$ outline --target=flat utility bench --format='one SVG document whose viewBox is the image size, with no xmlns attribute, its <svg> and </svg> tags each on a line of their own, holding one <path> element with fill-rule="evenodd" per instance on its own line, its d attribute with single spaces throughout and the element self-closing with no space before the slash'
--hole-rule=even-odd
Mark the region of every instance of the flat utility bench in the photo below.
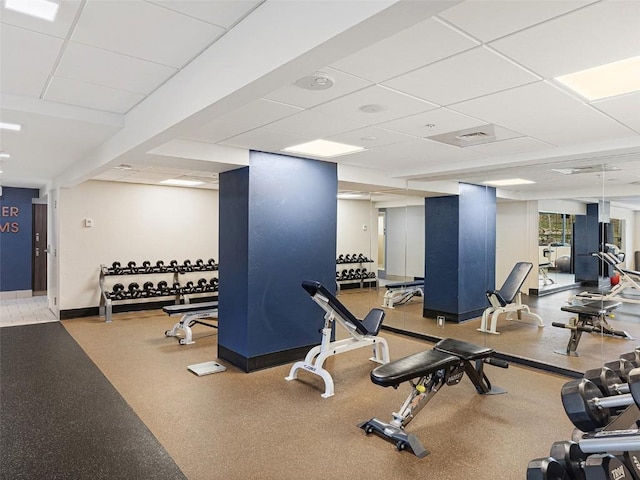
<svg viewBox="0 0 640 480">
<path fill-rule="evenodd" d="M 566 305 L 561 307 L 562 311 L 577 314 L 577 317 L 573 317 L 568 324 L 557 322 L 553 322 L 551 326 L 569 329 L 572 331 L 565 351 L 555 350 L 555 353 L 570 356 L 579 356 L 577 352 L 577 348 L 583 332 L 593 333 L 597 333 L 610 336 L 615 336 L 633 340 L 633 339 L 627 332 L 619 330 L 614 330 L 605 317 L 612 316 L 611 312 L 620 306 L 622 302 L 616 301 L 593 301 L 580 305 Z"/>
<path fill-rule="evenodd" d="M 508 367 L 507 363 L 492 357 L 495 353 L 492 349 L 453 339 L 444 339 L 437 343 L 432 350 L 423 351 L 388 363 L 374 369 L 370 375 L 372 382 L 380 386 L 397 388 L 402 382 L 409 382 L 411 391 L 397 413 L 393 413 L 391 422 L 386 423 L 374 418 L 358 425 L 368 434 L 375 433 L 394 443 L 399 451 L 408 449 L 420 459 L 429 453 L 414 434 L 405 432 L 406 426 L 444 385 L 456 385 L 461 381 L 465 373 L 473 383 L 478 394 L 487 395 L 505 393 L 505 390 L 492 386 L 483 370 L 484 362 L 504 368 Z"/>
<path fill-rule="evenodd" d="M 385 313 L 382 309 L 376 308 L 372 309 L 363 320 L 357 318 L 321 283 L 314 281 L 303 281 L 302 286 L 315 302 L 326 312 L 324 318 L 325 323 L 321 331 L 322 336 L 321 344 L 310 349 L 303 361 L 296 362 L 292 367 L 289 374 L 285 379 L 289 381 L 296 379 L 300 369 L 319 376 L 325 381 L 325 392 L 320 396 L 327 398 L 334 395 L 334 383 L 331 375 L 324 367 L 324 362 L 328 357 L 356 349 L 369 346 L 373 348 L 373 356 L 369 359 L 378 363 L 385 363 L 389 361 L 389 353 L 387 341 L 378 335 Z M 335 319 L 349 333 L 350 338 L 331 341 L 332 333 L 332 324 Z"/>
<path fill-rule="evenodd" d="M 216 324 L 200 321 L 204 318 L 218 318 L 218 302 L 207 302 L 179 305 L 171 305 L 163 307 L 163 311 L 170 316 L 182 315 L 181 320 L 177 322 L 171 330 L 165 331 L 165 336 L 170 337 L 178 337 L 180 345 L 194 344 L 191 327 L 196 324 L 203 325 L 212 328 L 218 328 L 217 321 Z M 184 332 L 184 337 L 180 337 L 180 332 Z"/>
<path fill-rule="evenodd" d="M 403 282 L 399 283 L 387 284 L 382 307 L 387 308 L 395 308 L 396 305 L 402 305 L 408 303 L 414 296 L 423 297 L 424 279 L 407 282 Z"/>
</svg>

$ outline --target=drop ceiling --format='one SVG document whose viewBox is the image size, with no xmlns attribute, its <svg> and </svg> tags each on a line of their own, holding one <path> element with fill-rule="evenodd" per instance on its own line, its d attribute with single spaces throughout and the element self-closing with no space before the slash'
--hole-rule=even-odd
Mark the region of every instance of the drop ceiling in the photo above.
<svg viewBox="0 0 640 480">
<path fill-rule="evenodd" d="M 280 153 L 286 147 L 320 138 L 360 146 L 366 150 L 326 160 L 337 163 L 341 180 L 351 188 L 360 183 L 365 191 L 406 190 L 426 196 L 449 191 L 459 181 L 475 183 L 517 176 L 533 180 L 534 184 L 500 188 L 499 195 L 516 199 L 618 198 L 621 205 L 640 210 L 640 92 L 589 102 L 562 86 L 554 77 L 640 54 L 640 1 L 583 1 L 337 1 L 63 0 L 57 20 L 51 24 L 0 8 L 0 120 L 24 125 L 21 132 L 0 131 L 0 150 L 11 153 L 11 158 L 2 162 L 1 184 L 44 188 L 71 186 L 90 179 L 153 184 L 168 178 L 202 179 L 201 188 L 217 188 L 218 173 L 245 165 L 247 149 Z M 491 128 L 492 142 L 459 146 L 441 142 L 448 136 Z M 309 90 L 296 85 L 296 80 L 312 75 L 329 77 L 332 88 Z M 551 169 L 608 165 L 607 169 L 566 176 Z"/>
</svg>

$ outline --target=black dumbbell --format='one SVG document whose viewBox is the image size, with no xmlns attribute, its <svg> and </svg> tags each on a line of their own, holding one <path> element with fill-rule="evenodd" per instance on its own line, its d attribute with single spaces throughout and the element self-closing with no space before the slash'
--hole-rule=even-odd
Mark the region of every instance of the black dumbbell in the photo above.
<svg viewBox="0 0 640 480">
<path fill-rule="evenodd" d="M 210 279 L 209 284 L 211 288 L 212 291 L 217 291 L 218 289 L 219 279 L 216 277 L 214 277 Z"/>
<path fill-rule="evenodd" d="M 204 268 L 204 263 L 203 259 L 200 258 L 195 261 L 195 267 L 193 267 L 197 270 L 203 270 Z"/>
<path fill-rule="evenodd" d="M 188 271 L 189 272 L 193 271 L 193 267 L 190 260 L 184 260 L 183 265 L 183 267 L 184 271 Z"/>
<path fill-rule="evenodd" d="M 217 269 L 217 266 L 215 262 L 215 259 L 211 258 L 209 258 L 207 262 L 208 267 L 213 270 Z"/>
<path fill-rule="evenodd" d="M 588 457 L 583 466 L 584 475 L 586 480 L 622 480 L 631 478 L 631 474 L 621 460 L 611 454 L 596 454 Z"/>
<path fill-rule="evenodd" d="M 112 263 L 112 272 L 116 274 L 121 274 L 122 272 L 122 268 L 120 262 L 116 261 Z"/>
<path fill-rule="evenodd" d="M 158 260 L 154 269 L 155 272 L 161 273 L 166 271 L 166 267 L 163 261 L 162 260 Z"/>
<path fill-rule="evenodd" d="M 340 254 L 337 259 L 336 262 L 337 263 L 344 263 L 345 259 L 345 258 L 343 254 Z"/>
<path fill-rule="evenodd" d="M 139 284 L 135 282 L 131 282 L 127 287 L 130 294 L 132 298 L 138 298 L 141 294 L 140 288 Z"/>
<path fill-rule="evenodd" d="M 605 426 L 609 423 L 611 415 L 610 409 L 628 406 L 635 403 L 640 406 L 640 369 L 636 369 L 629 372 L 628 383 L 630 393 L 606 397 L 602 396 L 600 389 L 592 382 L 586 379 L 573 380 L 568 382 L 563 386 L 561 394 L 562 402 L 568 417 L 577 428 L 584 432 L 589 432 Z"/>
<path fill-rule="evenodd" d="M 138 269 L 136 265 L 136 262 L 132 261 L 129 261 L 127 265 L 128 269 L 130 273 L 137 273 Z"/>
<path fill-rule="evenodd" d="M 144 271 L 146 273 L 151 273 L 152 271 L 151 262 L 147 260 L 146 260 L 142 262 L 142 271 Z"/>
<path fill-rule="evenodd" d="M 158 295 L 164 295 L 168 293 L 169 289 L 167 282 L 163 280 L 162 280 L 158 282 L 156 291 Z"/>
<path fill-rule="evenodd" d="M 344 263 L 349 263 L 351 262 L 351 258 L 350 254 L 346 254 L 344 257 Z"/>
<path fill-rule="evenodd" d="M 142 292 L 144 296 L 154 296 L 155 294 L 154 287 L 154 283 L 150 281 L 148 281 L 143 284 L 143 288 Z"/>
<path fill-rule="evenodd" d="M 200 292 L 205 291 L 207 287 L 208 283 L 207 279 L 205 278 L 201 278 L 197 280 L 197 291 Z"/>
<path fill-rule="evenodd" d="M 194 282 L 192 281 L 188 281 L 182 288 L 181 293 L 185 294 L 189 294 L 194 293 Z"/>
<path fill-rule="evenodd" d="M 558 461 L 567 473 L 569 478 L 573 480 L 585 480 L 584 472 L 582 468 L 584 463 L 587 459 L 588 455 L 581 451 L 578 443 L 568 440 L 555 442 L 550 449 L 550 456 Z"/>
<path fill-rule="evenodd" d="M 171 260 L 167 269 L 169 271 L 173 272 L 177 272 L 179 271 L 178 262 L 175 260 Z"/>
<path fill-rule="evenodd" d="M 633 480 L 640 480 L 640 451 L 625 451 L 620 458 L 625 464 L 630 473 Z"/>
<path fill-rule="evenodd" d="M 604 364 L 605 367 L 609 368 L 619 376 L 623 381 L 627 381 L 627 378 L 630 371 L 640 366 L 640 362 L 634 360 L 630 360 L 623 355 L 617 360 L 612 361 Z"/>
<path fill-rule="evenodd" d="M 125 288 L 123 284 L 121 283 L 116 283 L 112 288 L 113 292 L 111 294 L 115 299 L 119 299 L 123 298 L 124 288 Z"/>
<path fill-rule="evenodd" d="M 530 461 L 527 468 L 526 479 L 529 480 L 568 480 L 570 478 L 565 470 L 559 462 L 553 458 L 548 457 L 546 458 L 541 458 Z"/>
</svg>

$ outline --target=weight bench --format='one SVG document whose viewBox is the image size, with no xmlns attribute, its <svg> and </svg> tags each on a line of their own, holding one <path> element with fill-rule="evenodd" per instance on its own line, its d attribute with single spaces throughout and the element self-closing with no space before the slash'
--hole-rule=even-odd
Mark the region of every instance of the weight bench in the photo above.
<svg viewBox="0 0 640 480">
<path fill-rule="evenodd" d="M 622 337 L 628 339 L 634 340 L 627 332 L 613 329 L 605 318 L 611 316 L 611 312 L 620 306 L 622 302 L 610 301 L 595 301 L 580 305 L 565 305 L 560 308 L 564 311 L 577 314 L 577 318 L 573 317 L 568 324 L 557 322 L 552 322 L 552 326 L 557 327 L 571 329 L 571 334 L 565 351 L 555 350 L 555 353 L 570 356 L 579 356 L 577 352 L 577 348 L 583 332 L 594 333 L 599 333 L 605 335 Z"/>
<path fill-rule="evenodd" d="M 484 395 L 505 393 L 505 390 L 492 386 L 483 370 L 484 362 L 505 368 L 509 367 L 507 363 L 491 357 L 495 353 L 492 349 L 453 339 L 444 339 L 437 343 L 432 350 L 423 351 L 388 363 L 374 369 L 370 375 L 372 382 L 380 386 L 397 388 L 403 382 L 410 382 L 411 391 L 398 412 L 392 414 L 392 419 L 388 424 L 375 418 L 357 425 L 368 434 L 375 433 L 395 444 L 399 452 L 408 448 L 417 457 L 422 458 L 429 453 L 414 434 L 405 432 L 405 428 L 444 385 L 456 385 L 461 381 L 465 373 L 473 383 L 478 394 Z"/>
<path fill-rule="evenodd" d="M 176 323 L 172 329 L 165 331 L 165 337 L 179 337 L 179 344 L 184 345 L 196 343 L 193 340 L 191 327 L 196 324 L 202 325 L 217 329 L 219 325 L 201 321 L 200 319 L 207 318 L 218 318 L 218 301 L 213 302 L 207 302 L 191 304 L 177 305 L 171 305 L 163 307 L 163 311 L 170 316 L 183 315 L 180 321 Z M 184 337 L 180 337 L 179 332 L 184 332 Z"/>
<path fill-rule="evenodd" d="M 510 315 L 514 312 L 517 312 L 517 319 L 522 321 L 522 311 L 526 311 L 530 315 L 537 319 L 539 327 L 544 327 L 545 325 L 541 317 L 530 311 L 529 307 L 521 302 L 521 289 L 534 264 L 528 262 L 518 262 L 513 268 L 500 290 L 487 291 L 486 295 L 491 306 L 484 311 L 482 316 L 481 325 L 477 330 L 485 333 L 500 334 L 496 330 L 498 316 L 503 313 L 507 313 L 506 320 L 513 320 Z M 491 321 L 490 328 L 487 328 L 487 323 L 490 315 Z"/>
<path fill-rule="evenodd" d="M 613 270 L 620 275 L 619 283 L 606 293 L 598 292 L 582 292 L 572 296 L 568 300 L 569 304 L 575 300 L 588 301 L 592 301 L 596 300 L 603 301 L 613 300 L 627 303 L 640 304 L 640 297 L 632 298 L 621 295 L 624 290 L 630 289 L 640 293 L 640 272 L 622 268 L 618 265 L 621 259 L 614 254 L 609 252 L 596 252 L 591 254 L 611 266 Z"/>
<path fill-rule="evenodd" d="M 393 309 L 395 305 L 403 305 L 416 296 L 422 297 L 423 295 L 424 280 L 415 280 L 417 281 L 396 283 L 386 285 L 387 290 L 384 296 L 382 307 Z"/>
<path fill-rule="evenodd" d="M 334 383 L 330 373 L 323 366 L 325 361 L 328 357 L 352 350 L 368 346 L 373 346 L 373 356 L 369 359 L 378 363 L 389 363 L 389 356 L 388 345 L 385 339 L 377 336 L 385 315 L 384 311 L 378 308 L 372 309 L 362 321 L 356 318 L 339 300 L 320 283 L 315 281 L 303 281 L 302 286 L 312 298 L 326 313 L 324 317 L 324 326 L 321 331 L 322 337 L 321 344 L 311 349 L 305 357 L 304 361 L 296 362 L 292 367 L 289 374 L 285 379 L 289 381 L 296 379 L 298 374 L 298 370 L 302 369 L 319 376 L 325 381 L 325 392 L 320 396 L 327 398 L 334 395 Z M 340 340 L 331 341 L 332 325 L 334 319 L 346 329 L 351 337 Z"/>
</svg>

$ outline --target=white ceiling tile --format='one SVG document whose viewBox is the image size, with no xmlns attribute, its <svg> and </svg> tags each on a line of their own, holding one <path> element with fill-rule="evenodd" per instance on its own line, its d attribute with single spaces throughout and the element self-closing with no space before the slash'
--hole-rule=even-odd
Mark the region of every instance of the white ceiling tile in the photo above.
<svg viewBox="0 0 640 480">
<path fill-rule="evenodd" d="M 379 85 L 375 85 L 313 108 L 313 110 L 339 117 L 343 117 L 362 122 L 361 126 L 378 124 L 384 122 L 437 108 L 436 105 L 424 101 Z M 367 113 L 360 110 L 360 107 L 368 105 L 383 105 L 385 110 L 374 113 Z"/>
<path fill-rule="evenodd" d="M 339 163 L 371 168 L 375 168 L 390 172 L 396 177 L 412 175 L 451 163 L 480 158 L 482 154 L 465 149 L 423 139 L 417 139 L 412 141 L 383 147 L 356 153 L 337 158 Z"/>
<path fill-rule="evenodd" d="M 330 68 L 325 68 L 320 71 L 310 73 L 310 75 L 324 74 L 333 80 L 334 84 L 331 88 L 324 90 L 307 90 L 295 85 L 295 81 L 285 87 L 279 89 L 265 96 L 265 98 L 292 105 L 305 108 L 309 108 L 356 91 L 371 85 L 371 82 L 367 81 L 361 79 Z"/>
<path fill-rule="evenodd" d="M 621 96 L 592 103 L 592 106 L 603 112 L 631 128 L 640 134 L 640 92 Z"/>
<path fill-rule="evenodd" d="M 260 4 L 263 0 L 209 0 L 205 1 L 199 0 L 148 0 L 152 3 L 219 26 L 228 28 Z"/>
<path fill-rule="evenodd" d="M 308 137 L 312 139 L 324 138 L 340 133 L 357 129 L 366 126 L 364 122 L 311 110 L 305 110 L 295 114 L 274 122 L 268 125 L 269 130 L 290 134 L 298 135 Z"/>
<path fill-rule="evenodd" d="M 72 37 L 73 41 L 178 68 L 183 66 L 223 33 L 224 29 L 179 13 L 139 0 L 121 1 L 89 1 L 85 6 Z"/>
<path fill-rule="evenodd" d="M 342 71 L 376 82 L 380 82 L 477 46 L 478 42 L 460 34 L 446 25 L 434 19 L 429 19 L 370 46 L 331 65 Z"/>
<path fill-rule="evenodd" d="M 551 78 L 638 55 L 640 50 L 640 1 L 606 1 L 592 5 L 491 43 L 492 47 L 546 78 Z"/>
<path fill-rule="evenodd" d="M 418 137 L 426 137 L 470 128 L 486 124 L 487 122 L 464 115 L 446 108 L 440 108 L 430 111 L 398 119 L 378 125 L 379 127 L 386 128 Z"/>
<path fill-rule="evenodd" d="M 530 73 L 484 47 L 479 47 L 406 74 L 383 83 L 388 86 L 415 96 L 443 106 L 503 90 L 533 82 L 540 79 Z"/>
<path fill-rule="evenodd" d="M 36 32 L 63 39 L 66 38 L 72 25 L 82 1 L 83 0 L 65 0 L 60 3 L 55 21 L 51 22 L 40 19 L 4 8 L 3 7 L 0 13 L 2 24 L 12 25 Z"/>
<path fill-rule="evenodd" d="M 64 52 L 55 74 L 62 77 L 112 88 L 145 94 L 149 94 L 156 88 L 177 71 L 177 69 L 81 44 L 70 42 Z"/>
<path fill-rule="evenodd" d="M 53 77 L 44 96 L 45 100 L 89 108 L 116 113 L 125 113 L 136 104 L 144 98 L 144 95 L 100 86 L 74 80 L 57 77 Z"/>
<path fill-rule="evenodd" d="M 224 145 L 254 150 L 277 152 L 281 151 L 285 148 L 305 142 L 313 140 L 314 138 L 299 136 L 278 132 L 264 128 L 259 128 L 219 142 L 220 145 Z"/>
<path fill-rule="evenodd" d="M 91 178 L 94 180 L 113 181 L 121 180 L 128 176 L 133 174 L 135 172 L 125 170 L 111 169 L 97 175 Z"/>
<path fill-rule="evenodd" d="M 494 0 L 469 0 L 456 5 L 440 14 L 440 16 L 462 30 L 485 42 L 490 41 L 566 13 L 594 2 L 595 0 L 578 1 L 554 0 L 537 0 L 533 1 L 525 0 L 514 1 Z"/>
<path fill-rule="evenodd" d="M 415 137 L 377 127 L 371 126 L 328 137 L 327 140 L 358 146 L 369 149 L 413 140 Z"/>
<path fill-rule="evenodd" d="M 55 63 L 63 43 L 61 39 L 33 32 L 8 25 L 2 25 L 0 32 L 0 56 L 1 60 L 0 79 L 2 94 L 20 95 L 38 97 L 45 86 L 49 75 Z"/>
<path fill-rule="evenodd" d="M 264 99 L 259 99 L 204 125 L 196 131 L 188 134 L 185 138 L 205 141 L 210 142 L 216 142 L 271 123 L 275 121 L 289 116 L 301 111 L 300 108 Z"/>
<path fill-rule="evenodd" d="M 634 132 L 607 117 L 596 110 L 546 82 L 543 81 L 461 103 L 451 107 L 455 110 L 522 133 L 558 146 L 595 142 L 631 136 Z"/>
<path fill-rule="evenodd" d="M 505 155 L 525 152 L 529 152 L 554 148 L 548 144 L 529 137 L 519 137 L 478 145 L 467 147 L 467 148 L 476 152 L 488 155 Z"/>
</svg>

